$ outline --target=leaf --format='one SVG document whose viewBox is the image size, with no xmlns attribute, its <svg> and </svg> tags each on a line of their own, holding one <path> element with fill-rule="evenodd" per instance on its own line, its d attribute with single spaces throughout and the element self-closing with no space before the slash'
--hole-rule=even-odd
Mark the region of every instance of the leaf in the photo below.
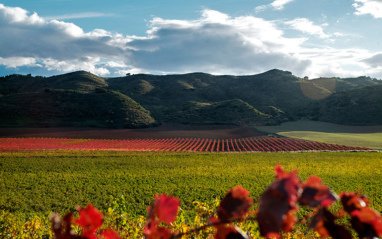
<svg viewBox="0 0 382 239">
<path fill-rule="evenodd" d="M 379 213 L 368 207 L 364 207 L 359 210 L 354 210 L 351 214 L 351 219 L 350 221 L 354 230 L 357 232 L 359 237 L 361 238 L 365 237 L 366 238 L 371 238 L 378 237 L 382 236 L 382 226 L 381 217 Z"/>
<path fill-rule="evenodd" d="M 238 219 L 240 218 L 244 218 L 248 212 L 248 211 L 252 204 L 253 199 L 248 197 L 249 193 L 246 189 L 239 185 L 230 189 L 226 194 L 226 195 L 222 200 L 219 207 L 218 206 L 217 212 L 218 216 L 221 221 L 230 221 L 234 218 Z"/>
<path fill-rule="evenodd" d="M 367 200 L 365 196 L 356 194 L 353 192 L 342 192 L 340 195 L 341 202 L 345 211 L 350 214 L 355 210 L 360 209 L 363 207 L 366 207 L 369 201 Z"/>
<path fill-rule="evenodd" d="M 299 196 L 300 186 L 300 180 L 298 179 L 296 170 L 289 173 L 285 172 L 280 165 L 276 165 L 275 171 L 277 180 L 271 184 L 265 192 L 264 192 L 259 200 L 260 204 L 259 210 L 257 215 L 257 219 L 260 229 L 261 236 L 267 236 L 271 235 L 273 237 L 283 230 L 290 231 L 293 227 L 297 220 L 295 214 L 297 210 L 296 203 Z"/>
<path fill-rule="evenodd" d="M 351 218 L 350 221 L 353 228 L 358 234 L 359 237 L 364 238 L 362 237 L 369 238 L 378 237 L 382 236 L 382 219 L 378 212 L 368 207 L 369 200 L 363 195 L 352 193 L 345 192 L 340 194 L 341 202 L 343 206 L 345 211 L 350 214 Z"/>
<path fill-rule="evenodd" d="M 96 231 L 102 226 L 103 222 L 103 217 L 102 213 L 97 210 L 92 204 L 88 204 L 88 205 L 85 209 L 80 207 L 79 212 L 79 219 L 74 220 L 75 223 L 82 227 L 84 236 L 90 239 L 92 238 L 96 238 Z"/>
<path fill-rule="evenodd" d="M 302 205 L 308 205 L 311 207 L 316 207 L 320 205 L 323 206 L 327 207 L 337 200 L 338 196 L 329 190 L 328 186 L 327 186 L 321 183 L 321 178 L 320 178 L 316 176 L 311 176 L 300 186 L 303 190 L 301 195 L 299 199 L 299 203 Z"/>
<path fill-rule="evenodd" d="M 318 209 L 316 214 L 313 216 L 312 221 L 310 228 L 314 228 L 322 237 L 326 237 L 330 236 L 334 238 L 335 239 L 350 239 L 352 238 L 351 234 L 344 226 L 336 224 L 335 221 L 338 218 L 330 212 L 326 207 L 321 207 L 323 208 Z"/>
<path fill-rule="evenodd" d="M 220 219 L 215 217 L 213 217 L 210 219 L 213 224 L 214 222 L 214 226 L 216 230 L 216 234 L 215 232 L 214 237 L 216 239 L 248 239 L 248 236 L 239 228 L 235 226 L 232 222 L 228 223 L 221 223 Z"/>
<path fill-rule="evenodd" d="M 159 224 L 162 222 L 169 224 L 175 220 L 178 213 L 180 201 L 177 198 L 168 196 L 164 194 L 160 196 L 155 195 L 155 199 L 153 204 L 148 209 L 149 212 L 147 221 L 145 225 L 144 232 L 145 237 L 149 239 L 166 239 L 170 238 L 172 234 L 167 228 L 159 227 Z"/>
<path fill-rule="evenodd" d="M 147 223 L 145 226 L 144 230 L 144 234 L 146 239 L 167 239 L 171 238 L 171 234 L 172 235 L 169 229 L 161 227 L 158 227 L 157 221 L 152 223 Z"/>
<path fill-rule="evenodd" d="M 178 212 L 180 201 L 178 198 L 166 196 L 164 193 L 163 195 L 159 196 L 156 195 L 155 198 L 154 210 L 159 220 L 159 221 L 168 223 L 169 224 L 173 222 L 176 218 Z"/>
<path fill-rule="evenodd" d="M 105 230 L 101 233 L 101 237 L 105 238 L 106 239 L 122 239 L 117 232 L 111 229 L 107 229 Z"/>
</svg>

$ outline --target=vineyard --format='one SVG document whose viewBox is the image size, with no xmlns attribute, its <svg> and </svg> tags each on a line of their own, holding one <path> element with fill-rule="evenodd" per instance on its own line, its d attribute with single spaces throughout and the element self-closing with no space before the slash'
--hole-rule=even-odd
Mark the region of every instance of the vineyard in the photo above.
<svg viewBox="0 0 382 239">
<path fill-rule="evenodd" d="M 55 149 L 68 150 L 113 150 L 136 151 L 190 151 L 213 152 L 272 152 L 305 151 L 348 151 L 371 150 L 364 147 L 355 147 L 311 141 L 301 140 L 288 138 L 266 137 L 251 137 L 253 138 L 229 139 L 210 139 L 188 138 L 152 139 L 122 140 L 81 139 L 44 138 L 0 138 L 0 150 L 6 151 L 23 150 L 51 150 Z"/>
</svg>

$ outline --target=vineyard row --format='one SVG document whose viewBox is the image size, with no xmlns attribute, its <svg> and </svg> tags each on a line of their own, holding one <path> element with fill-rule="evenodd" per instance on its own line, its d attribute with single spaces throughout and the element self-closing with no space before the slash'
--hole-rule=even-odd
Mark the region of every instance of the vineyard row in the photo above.
<svg viewBox="0 0 382 239">
<path fill-rule="evenodd" d="M 292 151 L 343 151 L 368 150 L 368 148 L 360 147 L 355 147 L 311 141 L 300 140 L 288 138 L 266 137 L 260 137 L 258 138 L 226 139 L 221 140 L 211 139 L 189 138 L 153 139 L 121 140 L 80 139 L 34 138 L 0 138 L 0 150 L 4 151 L 13 150 L 51 150 L 55 149 L 70 150 L 114 150 L 137 151 L 199 151 L 222 152 L 269 152 Z"/>
</svg>

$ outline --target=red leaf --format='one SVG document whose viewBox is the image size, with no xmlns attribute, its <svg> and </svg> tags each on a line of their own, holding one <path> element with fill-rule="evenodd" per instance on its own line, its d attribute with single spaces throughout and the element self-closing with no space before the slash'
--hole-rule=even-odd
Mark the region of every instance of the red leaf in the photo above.
<svg viewBox="0 0 382 239">
<path fill-rule="evenodd" d="M 341 202 L 343 206 L 344 210 L 350 214 L 355 210 L 360 209 L 363 207 L 366 207 L 368 203 L 368 200 L 362 195 L 358 195 L 353 192 L 347 193 L 349 192 L 342 192 L 340 195 Z"/>
<path fill-rule="evenodd" d="M 260 207 L 257 215 L 257 219 L 260 229 L 261 236 L 266 236 L 270 235 L 274 236 L 283 230 L 287 231 L 291 230 L 296 221 L 295 214 L 297 210 L 296 204 L 300 189 L 300 181 L 297 177 L 297 170 L 290 173 L 285 172 L 280 165 L 277 165 L 275 169 L 277 180 L 269 186 L 267 190 L 263 194 L 260 199 Z"/>
<path fill-rule="evenodd" d="M 148 223 L 145 225 L 144 232 L 143 232 L 145 236 L 146 239 L 169 239 L 171 236 L 172 235 L 169 229 L 156 226 L 159 224 L 156 222 L 151 222 L 153 223 Z"/>
<path fill-rule="evenodd" d="M 221 223 L 221 220 L 215 217 L 213 217 L 209 220 L 213 223 L 216 230 L 216 234 L 215 232 L 214 237 L 216 239 L 247 239 L 248 237 L 241 229 L 237 227 L 232 223 Z"/>
<path fill-rule="evenodd" d="M 248 212 L 249 209 L 252 205 L 252 198 L 248 198 L 249 192 L 240 185 L 230 189 L 226 194 L 226 195 L 222 200 L 219 207 L 218 206 L 217 212 L 218 216 L 221 221 L 230 221 L 234 218 L 244 218 Z"/>
<path fill-rule="evenodd" d="M 172 223 L 176 218 L 178 211 L 180 202 L 178 198 L 166 196 L 164 194 L 160 196 L 155 195 L 155 200 L 153 204 L 148 209 L 149 213 L 147 221 L 144 230 L 144 234 L 146 238 L 151 239 L 166 239 L 171 237 L 171 232 L 166 228 L 158 227 L 159 223 L 164 222 L 168 224 Z"/>
<path fill-rule="evenodd" d="M 102 237 L 106 239 L 122 239 L 117 232 L 111 229 L 108 229 L 104 230 L 101 234 Z"/>
<path fill-rule="evenodd" d="M 311 207 L 316 207 L 320 205 L 326 207 L 327 207 L 337 200 L 337 195 L 331 192 L 329 188 L 325 185 L 321 183 L 321 178 L 320 178 L 316 176 L 311 176 L 303 183 L 301 187 L 302 187 L 303 191 L 299 199 L 299 203 L 303 205 L 308 205 Z"/>
<path fill-rule="evenodd" d="M 83 235 L 89 238 L 96 238 L 96 236 L 95 232 L 102 226 L 103 222 L 103 218 L 102 213 L 97 210 L 92 204 L 88 204 L 88 205 L 85 209 L 80 207 L 79 212 L 79 219 L 75 220 L 74 222 L 83 228 Z"/>
<path fill-rule="evenodd" d="M 344 192 L 340 194 L 341 202 L 343 206 L 345 211 L 351 215 L 351 219 L 350 221 L 354 230 L 357 232 L 360 238 L 367 237 L 365 238 L 370 238 L 382 236 L 382 227 L 381 216 L 375 211 L 367 206 L 369 201 L 365 196 L 353 193 Z"/>
<path fill-rule="evenodd" d="M 332 214 L 332 213 L 328 211 L 326 207 L 324 207 L 317 210 L 317 213 L 313 216 L 312 221 L 310 227 L 315 229 L 322 237 L 326 237 L 330 236 L 335 239 L 350 239 L 352 238 L 351 234 L 344 226 L 336 224 L 335 221 L 338 218 Z"/>
<path fill-rule="evenodd" d="M 382 236 L 382 226 L 381 217 L 377 212 L 372 209 L 368 207 L 364 207 L 359 210 L 354 210 L 351 214 L 352 217 L 351 220 L 352 227 L 356 230 L 360 238 L 366 237 L 369 238 L 378 237 Z"/>
<path fill-rule="evenodd" d="M 169 223 L 167 224 L 174 222 L 178 213 L 178 212 L 180 201 L 178 198 L 172 197 L 167 196 L 163 194 L 164 195 L 158 196 L 156 194 L 155 199 L 154 210 L 159 220 L 159 221 Z"/>
</svg>

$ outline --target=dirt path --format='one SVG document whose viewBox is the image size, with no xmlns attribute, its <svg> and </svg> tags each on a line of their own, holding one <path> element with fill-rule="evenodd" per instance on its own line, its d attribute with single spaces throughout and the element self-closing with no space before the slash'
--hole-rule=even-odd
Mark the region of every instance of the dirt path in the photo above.
<svg viewBox="0 0 382 239">
<path fill-rule="evenodd" d="M 77 138 L 100 139 L 147 139 L 170 138 L 197 138 L 220 139 L 233 139 L 251 137 L 260 137 L 265 135 L 256 131 L 252 127 L 240 126 L 215 125 L 207 126 L 195 126 L 176 124 L 165 124 L 157 127 L 142 129 L 114 129 L 92 128 L 75 128 L 71 127 L 63 128 L 0 128 L 0 137 L 41 137 L 64 138 Z"/>
</svg>

